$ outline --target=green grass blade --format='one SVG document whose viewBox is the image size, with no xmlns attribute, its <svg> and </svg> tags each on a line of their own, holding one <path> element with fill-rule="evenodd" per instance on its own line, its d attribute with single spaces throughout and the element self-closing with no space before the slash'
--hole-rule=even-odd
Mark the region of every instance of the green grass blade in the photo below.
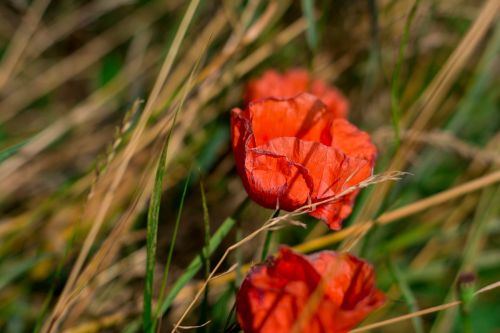
<svg viewBox="0 0 500 333">
<path fill-rule="evenodd" d="M 168 148 L 171 136 L 175 127 L 178 114 L 183 106 L 192 82 L 194 73 L 196 72 L 197 66 L 192 72 L 184 88 L 184 93 L 177 108 L 175 109 L 172 124 L 168 133 L 159 159 L 152 196 L 148 212 L 147 225 L 147 249 L 146 272 L 146 277 L 144 293 L 143 326 L 146 333 L 154 332 L 154 321 L 152 317 L 152 308 L 153 286 L 155 264 L 157 236 L 159 219 L 159 212 L 161 201 L 161 196 L 163 188 L 163 180 L 166 169 L 166 158 L 168 154 Z"/>
<path fill-rule="evenodd" d="M 163 188 L 163 179 L 166 168 L 166 159 L 168 152 L 169 142 L 176 124 L 177 117 L 183 106 L 189 92 L 192 86 L 194 75 L 197 73 L 201 57 L 196 63 L 186 83 L 183 88 L 183 94 L 177 107 L 174 112 L 172 124 L 166 138 L 159 160 L 150 206 L 148 211 L 147 234 L 147 249 L 146 272 L 146 278 L 144 292 L 143 326 L 146 333 L 154 333 L 156 320 L 152 316 L 152 308 L 153 286 L 156 251 L 157 234 L 158 228 L 159 211 L 161 200 L 161 195 Z"/>
<path fill-rule="evenodd" d="M 25 145 L 29 142 L 29 139 L 26 139 L 1 151 L 0 152 L 0 163 L 1 163 L 10 157 L 14 155 Z"/>
<path fill-rule="evenodd" d="M 391 102 L 392 122 L 394 130 L 396 146 L 399 146 L 400 142 L 400 130 L 399 125 L 401 112 L 400 101 L 400 91 L 401 69 L 404 58 L 405 51 L 408 44 L 411 24 L 413 20 L 417 10 L 420 0 L 415 0 L 415 1 L 411 9 L 407 20 L 405 24 L 404 31 L 401 43 L 399 48 L 398 59 L 393 75 L 392 83 L 391 88 Z"/>
<path fill-rule="evenodd" d="M 147 225 L 147 250 L 146 273 L 146 277 L 144 293 L 143 326 L 145 332 L 153 332 L 152 310 L 153 286 L 154 275 L 156 255 L 157 237 L 159 218 L 159 213 L 161 201 L 161 196 L 163 188 L 163 181 L 166 168 L 166 159 L 168 151 L 168 137 L 162 149 L 156 173 L 154 187 L 148 212 Z M 173 123 L 172 128 L 175 127 Z"/>
<path fill-rule="evenodd" d="M 302 8 L 303 14 L 307 22 L 307 33 L 306 31 L 307 41 L 309 46 L 312 50 L 316 50 L 318 46 L 318 40 L 319 42 L 317 30 L 316 20 L 314 16 L 314 0 L 302 0 Z"/>
<path fill-rule="evenodd" d="M 411 312 L 417 312 L 419 309 L 416 299 L 412 291 L 400 270 L 394 262 L 391 259 L 388 263 L 389 271 L 397 284 L 400 290 L 407 305 Z M 416 316 L 411 319 L 414 330 L 417 333 L 424 333 L 423 323 L 421 317 Z"/>
<path fill-rule="evenodd" d="M 193 259 L 193 260 L 182 275 L 178 279 L 172 287 L 170 291 L 166 297 L 161 303 L 160 311 L 160 315 L 163 315 L 168 309 L 177 295 L 186 284 L 190 282 L 193 277 L 198 273 L 203 266 L 202 256 L 200 255 Z M 216 250 L 221 243 L 225 236 L 231 231 L 234 226 L 236 222 L 233 218 L 227 218 L 218 229 L 210 239 L 209 244 L 208 250 L 207 252 L 209 256 Z"/>
<path fill-rule="evenodd" d="M 179 226 L 182 214 L 185 199 L 190 182 L 191 177 L 191 173 L 189 173 L 184 186 L 181 198 L 175 223 L 168 254 L 166 265 L 164 271 L 159 297 L 160 300 L 164 298 L 165 291 L 168 279 L 170 267 L 173 255 L 175 245 Z M 158 307 L 155 318 L 155 323 L 159 318 L 159 309 Z"/>
<path fill-rule="evenodd" d="M 5 262 L 3 267 L 0 270 L 0 290 L 1 290 L 14 280 L 26 273 L 40 262 L 49 256 L 43 255 L 36 257 L 28 258 L 24 260 L 16 262 Z"/>
<path fill-rule="evenodd" d="M 159 159 L 152 196 L 148 212 L 147 225 L 147 248 L 146 277 L 144 295 L 143 323 L 144 331 L 148 333 L 154 331 L 154 327 L 152 315 L 152 308 L 153 286 L 154 274 L 156 251 L 157 235 L 159 219 L 159 212 L 161 201 L 161 196 L 163 188 L 163 180 L 166 169 L 166 158 L 168 154 L 168 148 L 171 136 L 176 123 L 177 117 L 179 112 L 182 108 L 193 79 L 193 75 L 197 68 L 194 69 L 185 86 L 184 94 L 178 106 L 174 112 L 173 120 Z"/>
<path fill-rule="evenodd" d="M 207 252 L 208 247 L 210 240 L 210 225 L 208 208 L 206 199 L 206 195 L 203 183 L 200 179 L 200 189 L 202 201 L 203 212 L 204 234 L 204 243 L 203 254 L 205 261 L 205 270 L 206 278 L 208 278 L 210 271 L 210 265 L 209 256 Z"/>
<path fill-rule="evenodd" d="M 204 185 L 202 180 L 200 177 L 200 190 L 202 202 L 203 213 L 204 235 L 204 242 L 203 255 L 205 270 L 205 279 L 208 279 L 210 272 L 210 261 L 208 253 L 208 247 L 210 240 L 210 225 L 208 207 L 206 199 L 206 195 Z M 203 325 L 208 319 L 208 301 L 209 285 L 205 289 L 200 313 L 199 322 L 201 326 L 199 330 L 201 332 L 205 332 L 207 328 Z"/>
<path fill-rule="evenodd" d="M 273 231 L 269 230 L 271 231 L 267 231 L 265 238 L 263 247 L 261 255 L 261 261 L 264 261 L 268 255 L 271 242 L 272 241 Z"/>
</svg>

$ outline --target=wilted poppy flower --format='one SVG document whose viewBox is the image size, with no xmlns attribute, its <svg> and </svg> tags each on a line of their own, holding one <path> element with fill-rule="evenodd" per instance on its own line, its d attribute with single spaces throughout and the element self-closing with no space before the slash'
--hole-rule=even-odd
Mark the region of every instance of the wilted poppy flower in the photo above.
<svg viewBox="0 0 500 333">
<path fill-rule="evenodd" d="M 335 118 L 347 118 L 349 104 L 347 100 L 338 89 L 328 85 L 324 81 L 317 79 L 312 79 L 307 71 L 300 69 L 294 69 L 282 74 L 272 70 L 268 70 L 258 79 L 251 80 L 247 86 L 245 93 L 245 99 L 246 103 L 257 100 L 269 97 L 286 98 L 293 97 L 301 93 L 306 92 L 310 93 L 318 97 L 322 102 L 326 104 L 328 110 L 332 113 Z"/>
<path fill-rule="evenodd" d="M 371 142 L 369 136 L 344 119 L 336 118 L 316 96 L 304 93 L 291 98 L 269 98 L 250 102 L 245 110 L 233 109 L 231 117 L 232 143 L 237 169 L 249 196 L 262 206 L 273 209 L 277 207 L 288 211 L 292 211 L 308 203 L 314 203 L 331 198 L 371 176 L 377 149 Z M 317 206 L 309 215 L 325 220 L 331 229 L 340 229 L 342 220 L 349 215 L 357 190 L 334 201 Z"/>
<path fill-rule="evenodd" d="M 237 317 L 241 327 L 245 333 L 289 333 L 301 317 L 302 323 L 300 332 L 315 333 L 339 333 L 346 332 L 355 326 L 371 312 L 383 305 L 385 298 L 382 292 L 376 289 L 373 268 L 367 263 L 349 254 L 339 254 L 332 251 L 325 251 L 307 256 L 298 254 L 283 246 L 277 258 L 270 258 L 265 264 L 256 266 L 251 270 L 241 285 L 237 298 Z M 319 296 L 313 309 L 311 299 Z M 320 294 L 317 289 L 323 278 L 323 282 Z M 302 317 L 304 312 L 309 314 L 306 318 Z"/>
</svg>

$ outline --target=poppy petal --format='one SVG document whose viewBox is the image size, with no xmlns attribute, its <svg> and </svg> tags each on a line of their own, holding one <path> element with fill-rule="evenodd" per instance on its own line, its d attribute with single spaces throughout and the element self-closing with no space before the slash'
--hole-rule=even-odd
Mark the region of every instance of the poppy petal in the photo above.
<svg viewBox="0 0 500 333">
<path fill-rule="evenodd" d="M 296 253 L 286 247 L 282 247 L 277 257 L 269 259 L 266 263 L 255 267 L 249 272 L 242 284 L 237 296 L 236 305 L 238 322 L 245 333 L 288 333 L 298 324 L 298 320 L 307 308 L 311 306 L 310 299 L 316 292 L 322 279 L 327 286 L 314 309 L 308 308 L 311 315 L 302 322 L 301 333 L 342 333 L 347 332 L 369 314 L 384 303 L 384 296 L 375 286 L 375 279 L 372 267 L 367 263 L 349 254 L 339 254 L 332 251 L 325 251 L 307 256 Z"/>
<path fill-rule="evenodd" d="M 248 115 L 251 120 L 253 133 L 256 139 L 256 145 L 261 145 L 274 138 L 281 137 L 296 137 L 303 140 L 320 142 L 329 145 L 331 141 L 330 134 L 330 129 L 333 118 L 324 105 L 319 99 L 312 95 L 304 93 L 292 99 L 284 99 L 270 98 L 249 104 L 248 109 Z"/>
<path fill-rule="evenodd" d="M 245 92 L 245 101 L 247 104 L 253 101 L 258 101 L 269 97 L 280 98 L 292 98 L 304 92 L 308 92 L 316 96 L 326 105 L 327 109 L 332 116 L 336 118 L 346 118 L 348 113 L 349 105 L 347 100 L 338 89 L 328 85 L 322 80 L 316 79 L 312 79 L 307 71 L 303 69 L 293 69 L 281 74 L 273 70 L 268 70 L 259 78 L 250 81 L 247 86 Z"/>
<path fill-rule="evenodd" d="M 309 214 L 325 221 L 332 230 L 340 229 L 342 220 L 349 216 L 358 190 L 351 191 L 340 197 L 341 193 L 368 178 L 372 172 L 377 150 L 366 133 L 359 130 L 344 119 L 334 119 L 326 110 L 322 102 L 315 96 L 304 93 L 292 98 L 286 99 L 269 98 L 250 103 L 245 110 L 234 109 L 231 116 L 232 142 L 238 172 L 250 197 L 262 206 L 273 209 L 278 207 L 288 211 L 292 211 L 309 203 L 315 204 L 332 198 L 331 202 L 320 204 Z"/>
</svg>

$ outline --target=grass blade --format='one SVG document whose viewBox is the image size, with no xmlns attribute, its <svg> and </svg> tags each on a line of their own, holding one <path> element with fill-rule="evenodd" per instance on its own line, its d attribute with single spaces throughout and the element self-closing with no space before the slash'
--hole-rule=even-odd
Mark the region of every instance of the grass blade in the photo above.
<svg viewBox="0 0 500 333">
<path fill-rule="evenodd" d="M 272 240 L 273 231 L 267 231 L 265 238 L 262 252 L 261 257 L 261 261 L 264 261 L 266 258 L 268 254 L 270 246 L 270 244 Z"/>
<path fill-rule="evenodd" d="M 28 258 L 28 259 L 17 262 L 18 263 L 12 262 L 8 262 L 4 263 L 7 267 L 0 269 L 0 290 L 1 290 L 14 280 L 18 278 L 24 274 L 35 266 L 40 262 L 49 256 L 43 255 L 41 256 Z"/>
<path fill-rule="evenodd" d="M 191 89 L 194 76 L 198 69 L 201 57 L 195 65 L 186 83 L 183 88 L 183 95 L 179 103 L 174 112 L 172 124 L 168 133 L 163 147 L 158 165 L 153 192 L 150 205 L 148 212 L 147 233 L 147 250 L 146 273 L 146 278 L 144 292 L 143 326 L 146 333 L 154 333 L 156 320 L 152 319 L 152 306 L 153 286 L 155 262 L 159 210 L 161 201 L 161 195 L 163 187 L 163 178 L 166 168 L 166 159 L 168 152 L 168 148 L 171 136 L 175 127 L 178 114 L 182 108 L 187 97 L 188 93 Z M 196 8 L 198 2 L 192 2 L 191 4 L 197 3 L 194 8 Z"/>
<path fill-rule="evenodd" d="M 161 286 L 159 297 L 160 300 L 163 299 L 168 279 L 169 271 L 173 255 L 176 240 L 179 226 L 184 204 L 185 199 L 190 182 L 191 173 L 189 173 L 184 186 L 178 211 L 175 223 L 168 255 L 166 265 L 164 270 L 163 279 Z M 155 320 L 155 324 L 159 317 L 159 307 L 156 312 Z"/>
<path fill-rule="evenodd" d="M 208 247 L 210 240 L 210 224 L 209 217 L 208 208 L 206 200 L 206 195 L 203 183 L 200 179 L 200 189 L 202 201 L 203 212 L 204 234 L 204 243 L 203 254 L 205 261 L 206 276 L 207 278 L 210 272 L 210 263 L 208 253 L 207 254 Z"/>
<path fill-rule="evenodd" d="M 200 176 L 200 190 L 202 202 L 203 212 L 204 236 L 204 246 L 202 254 L 203 255 L 205 270 L 205 279 L 208 279 L 210 274 L 210 261 L 208 253 L 208 247 L 210 240 L 210 225 L 208 208 L 206 199 L 206 195 L 204 186 L 203 181 Z M 208 320 L 208 286 L 205 291 L 200 313 L 199 324 L 202 325 Z M 200 332 L 206 332 L 206 326 L 200 326 Z"/>
<path fill-rule="evenodd" d="M 318 36 L 316 22 L 314 15 L 314 0 L 302 0 L 302 11 L 307 23 L 307 33 L 306 31 L 307 41 L 309 46 L 312 50 L 316 50 L 318 46 Z"/>
<path fill-rule="evenodd" d="M 28 139 L 20 142 L 9 147 L 4 149 L 5 150 L 0 151 L 0 163 L 1 163 L 10 157 L 16 154 L 23 146 L 29 142 L 29 139 Z"/>
<path fill-rule="evenodd" d="M 400 130 L 399 125 L 401 112 L 400 105 L 400 90 L 401 69 L 404 58 L 405 51 L 408 44 L 410 31 L 410 27 L 416 13 L 420 0 L 415 0 L 415 1 L 411 9 L 407 20 L 405 24 L 404 31 L 401 43 L 399 48 L 398 59 L 393 75 L 392 83 L 391 88 L 391 102 L 392 122 L 394 130 L 396 146 L 399 146 L 400 142 Z"/>
<path fill-rule="evenodd" d="M 153 332 L 152 309 L 153 287 L 156 253 L 157 237 L 159 218 L 159 213 L 161 201 L 161 196 L 163 188 L 163 181 L 166 168 L 166 159 L 168 151 L 168 140 L 170 136 L 168 136 L 161 153 L 156 174 L 153 192 L 148 212 L 147 225 L 147 250 L 146 275 L 144 293 L 143 326 L 145 332 Z M 172 124 L 171 132 L 175 124 Z"/>
<path fill-rule="evenodd" d="M 194 259 L 172 287 L 172 288 L 166 297 L 161 303 L 160 311 L 160 315 L 163 315 L 168 309 L 177 295 L 186 284 L 190 282 L 193 277 L 197 274 L 202 267 L 203 263 L 201 254 Z M 216 250 L 221 243 L 225 236 L 231 231 L 234 226 L 236 222 L 233 218 L 227 218 L 218 229 L 210 239 L 208 250 L 207 252 L 209 256 Z"/>
<path fill-rule="evenodd" d="M 147 250 L 146 273 L 146 278 L 144 292 L 143 326 L 146 333 L 154 332 L 154 327 L 152 315 L 152 306 L 153 286 L 155 262 L 158 224 L 161 195 L 163 188 L 163 180 L 166 169 L 166 159 L 168 152 L 168 147 L 176 122 L 178 114 L 182 108 L 192 85 L 194 74 L 197 71 L 199 62 L 197 63 L 184 87 L 184 92 L 179 104 L 175 110 L 171 126 L 166 138 L 159 160 L 150 206 L 148 211 L 147 234 Z"/>
<path fill-rule="evenodd" d="M 411 313 L 414 313 L 420 311 L 415 297 L 412 291 L 400 270 L 398 266 L 391 260 L 388 263 L 389 271 L 393 278 L 397 284 L 406 303 Z M 411 318 L 412 324 L 416 333 L 424 333 L 423 323 L 421 317 L 416 316 Z"/>
</svg>

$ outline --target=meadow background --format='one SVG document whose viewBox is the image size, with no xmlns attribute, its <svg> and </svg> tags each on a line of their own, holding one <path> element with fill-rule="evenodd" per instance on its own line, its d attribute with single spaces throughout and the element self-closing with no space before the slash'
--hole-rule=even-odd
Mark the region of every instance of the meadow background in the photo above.
<svg viewBox="0 0 500 333">
<path fill-rule="evenodd" d="M 161 332 L 170 332 L 220 259 L 225 258 L 216 274 L 228 273 L 211 280 L 182 325 L 209 325 L 191 329 L 201 332 L 234 331 L 234 296 L 249 262 L 259 262 L 265 247 L 264 233 L 233 247 L 267 222 L 273 213 L 249 201 L 235 170 L 229 139 L 229 110 L 241 105 L 245 82 L 271 68 L 282 71 L 300 66 L 342 90 L 351 103 L 349 120 L 370 134 L 380 151 L 375 172 L 406 171 L 399 181 L 386 181 L 364 189 L 342 231 L 333 233 L 315 219 L 299 216 L 306 228 L 288 224 L 273 233 L 268 251 L 273 254 L 281 242 L 307 253 L 323 249 L 349 250 L 374 264 L 379 287 L 387 293 L 389 302 L 361 325 L 381 323 L 382 327 L 357 330 L 376 332 L 500 332 L 500 293 L 496 287 L 500 278 L 500 83 L 500 28 L 498 0 L 334 0 L 270 1 L 92 0 L 4 0 L 0 4 L 0 332 L 139 332 L 156 325 Z M 406 320 L 402 315 L 416 313 Z"/>
</svg>

